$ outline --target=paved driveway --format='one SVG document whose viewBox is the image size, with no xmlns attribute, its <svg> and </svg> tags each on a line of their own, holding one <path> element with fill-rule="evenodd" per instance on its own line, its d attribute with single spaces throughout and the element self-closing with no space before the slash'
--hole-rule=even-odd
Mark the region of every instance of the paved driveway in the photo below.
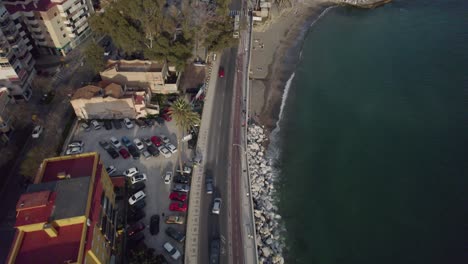
<svg viewBox="0 0 468 264">
<path fill-rule="evenodd" d="M 176 140 L 176 130 L 175 121 L 170 121 L 161 126 L 159 124 L 149 128 L 140 128 L 135 125 L 133 129 L 128 129 L 124 126 L 120 129 L 105 130 L 103 126 L 100 130 L 84 131 L 79 127 L 72 140 L 81 140 L 85 143 L 84 150 L 86 152 L 96 151 L 100 153 L 103 162 L 106 167 L 112 165 L 116 167 L 118 171 L 112 176 L 122 175 L 123 171 L 131 167 L 137 167 L 143 173 L 147 175 L 146 187 L 144 191 L 147 194 L 145 211 L 146 217 L 141 220 L 148 227 L 144 230 L 145 234 L 145 242 L 147 246 L 156 250 L 156 253 L 163 253 L 162 245 L 168 241 L 173 245 L 177 247 L 182 254 L 184 251 L 183 244 L 177 242 L 171 238 L 167 237 L 164 231 L 168 225 L 165 224 L 163 215 L 181 215 L 185 216 L 185 213 L 175 212 L 169 212 L 169 206 L 170 202 L 169 198 L 170 190 L 173 184 L 164 184 L 162 177 L 166 171 L 174 171 L 178 168 L 177 158 L 179 153 L 174 153 L 169 159 L 161 155 L 157 157 L 151 157 L 146 161 L 142 155 L 139 160 L 135 160 L 130 157 L 126 160 L 121 157 L 113 160 L 109 155 L 99 144 L 100 139 L 109 141 L 111 135 L 120 139 L 125 136 L 132 140 L 137 137 L 141 139 L 146 137 L 166 135 L 180 152 L 180 147 Z M 161 215 L 160 233 L 155 236 L 151 236 L 149 229 L 150 217 L 155 214 Z M 175 225 L 170 225 L 180 231 L 185 232 L 185 225 Z M 189 151 L 185 151 L 182 155 L 183 160 L 187 160 L 189 156 Z M 168 261 L 172 261 L 168 255 L 164 254 Z M 186 143 L 183 148 L 187 150 Z M 182 256 L 179 261 L 181 264 Z"/>
</svg>

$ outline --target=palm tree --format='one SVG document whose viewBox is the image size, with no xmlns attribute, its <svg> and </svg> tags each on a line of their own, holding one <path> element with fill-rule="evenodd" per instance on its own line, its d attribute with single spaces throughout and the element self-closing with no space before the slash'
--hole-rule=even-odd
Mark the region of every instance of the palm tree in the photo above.
<svg viewBox="0 0 468 264">
<path fill-rule="evenodd" d="M 178 98 L 172 105 L 169 109 L 169 113 L 175 120 L 179 131 L 179 135 L 183 138 L 185 133 L 191 128 L 192 128 L 196 125 L 200 124 L 200 117 L 198 113 L 192 111 L 190 104 L 183 99 Z M 178 157 L 179 161 L 180 171 L 183 171 L 183 165 L 181 155 L 182 150 L 179 145 Z M 179 143 L 179 138 L 178 141 Z"/>
</svg>

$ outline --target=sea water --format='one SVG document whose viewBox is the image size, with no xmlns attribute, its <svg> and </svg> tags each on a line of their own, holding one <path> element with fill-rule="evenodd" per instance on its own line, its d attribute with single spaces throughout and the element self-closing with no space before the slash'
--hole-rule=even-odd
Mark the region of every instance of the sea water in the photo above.
<svg viewBox="0 0 468 264">
<path fill-rule="evenodd" d="M 278 186 L 279 208 L 287 231 L 285 235 L 287 248 L 286 263 L 329 264 L 395 264 L 468 263 L 468 33 L 468 2 L 461 0 L 454 1 L 414 0 L 410 1 L 395 1 L 381 8 L 366 10 L 343 7 L 331 9 L 311 27 L 304 41 L 301 61 L 290 84 L 279 124 L 280 156 L 276 163 L 279 171 Z"/>
</svg>

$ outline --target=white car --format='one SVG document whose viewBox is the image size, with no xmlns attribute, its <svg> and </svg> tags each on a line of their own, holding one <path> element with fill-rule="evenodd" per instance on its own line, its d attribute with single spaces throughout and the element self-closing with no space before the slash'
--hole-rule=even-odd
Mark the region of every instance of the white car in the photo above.
<svg viewBox="0 0 468 264">
<path fill-rule="evenodd" d="M 165 174 L 164 179 L 164 183 L 166 184 L 170 184 L 171 182 L 173 173 L 171 171 L 167 171 Z"/>
<path fill-rule="evenodd" d="M 158 149 L 162 155 L 166 158 L 170 158 L 172 154 L 171 153 L 165 146 L 160 146 Z"/>
<path fill-rule="evenodd" d="M 160 136 L 160 137 L 163 142 L 167 144 L 167 143 L 171 143 L 170 142 L 169 138 L 163 135 Z"/>
<path fill-rule="evenodd" d="M 214 201 L 212 211 L 213 214 L 218 214 L 219 216 L 221 204 L 222 201 L 221 198 L 215 198 Z"/>
<path fill-rule="evenodd" d="M 39 138 L 39 137 L 43 131 L 43 127 L 38 125 L 38 126 L 35 127 L 32 133 L 32 138 Z"/>
<path fill-rule="evenodd" d="M 106 168 L 106 173 L 107 171 L 108 175 L 111 175 L 116 172 L 116 170 L 115 166 L 111 165 L 110 166 Z"/>
<path fill-rule="evenodd" d="M 77 141 L 73 141 L 68 144 L 69 149 L 70 148 L 77 147 L 84 147 L 84 142 L 83 142 L 80 140 L 75 140 Z"/>
<path fill-rule="evenodd" d="M 111 137 L 110 140 L 112 144 L 115 148 L 119 149 L 122 145 L 119 140 L 115 137 Z"/>
<path fill-rule="evenodd" d="M 83 151 L 82 147 L 72 147 L 67 149 L 65 154 L 68 155 L 73 155 L 82 153 Z"/>
<path fill-rule="evenodd" d="M 138 168 L 134 167 L 127 169 L 124 173 L 125 176 L 130 177 L 131 177 L 139 173 L 139 172 Z"/>
<path fill-rule="evenodd" d="M 180 171 L 178 168 L 177 172 L 185 174 L 190 174 L 192 170 L 191 167 L 190 167 L 186 165 L 183 166 L 183 171 Z"/>
<path fill-rule="evenodd" d="M 134 184 L 139 182 L 146 181 L 147 179 L 147 178 L 146 174 L 142 173 L 143 174 L 138 174 L 131 177 L 131 183 Z"/>
<path fill-rule="evenodd" d="M 133 125 L 132 121 L 128 118 L 124 118 L 124 122 L 125 126 L 129 129 L 133 128 L 134 125 Z"/>
<path fill-rule="evenodd" d="M 132 205 L 141 200 L 145 198 L 146 196 L 146 194 L 142 191 L 138 191 L 138 192 L 131 196 L 128 201 L 130 205 Z"/>
<path fill-rule="evenodd" d="M 152 157 L 152 155 L 146 150 L 145 149 L 142 153 L 142 154 L 145 159 L 148 159 Z"/>
<path fill-rule="evenodd" d="M 92 125 L 95 130 L 99 130 L 101 127 L 101 126 L 98 121 L 94 120 L 92 120 L 91 123 Z"/>
<path fill-rule="evenodd" d="M 177 152 L 177 148 L 171 143 L 167 143 L 166 145 L 165 143 L 165 147 L 172 153 L 176 153 Z"/>
<path fill-rule="evenodd" d="M 148 138 L 143 138 L 143 142 L 147 145 L 145 146 L 149 146 L 153 145 L 152 141 Z"/>
<path fill-rule="evenodd" d="M 166 242 L 163 246 L 164 248 L 171 257 L 172 259 L 176 260 L 180 258 L 181 257 L 181 253 L 171 244 L 168 242 Z"/>
<path fill-rule="evenodd" d="M 136 138 L 133 141 L 136 146 L 140 152 L 141 151 L 144 149 L 144 145 L 142 141 L 140 139 Z"/>
</svg>

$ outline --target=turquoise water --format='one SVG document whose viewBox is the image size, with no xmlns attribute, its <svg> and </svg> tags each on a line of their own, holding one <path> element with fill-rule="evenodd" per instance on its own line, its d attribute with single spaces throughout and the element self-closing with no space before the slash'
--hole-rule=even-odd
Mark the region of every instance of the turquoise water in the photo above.
<svg viewBox="0 0 468 264">
<path fill-rule="evenodd" d="M 279 186 L 280 210 L 287 229 L 287 263 L 327 264 L 434 263 L 452 264 L 468 262 L 468 3 L 464 1 L 415 1 L 397 1 L 376 10 L 362 10 L 343 7 L 332 9 L 312 27 L 304 42 L 302 60 L 293 79 L 280 127 L 282 154 L 278 166 L 281 170 Z"/>
</svg>

